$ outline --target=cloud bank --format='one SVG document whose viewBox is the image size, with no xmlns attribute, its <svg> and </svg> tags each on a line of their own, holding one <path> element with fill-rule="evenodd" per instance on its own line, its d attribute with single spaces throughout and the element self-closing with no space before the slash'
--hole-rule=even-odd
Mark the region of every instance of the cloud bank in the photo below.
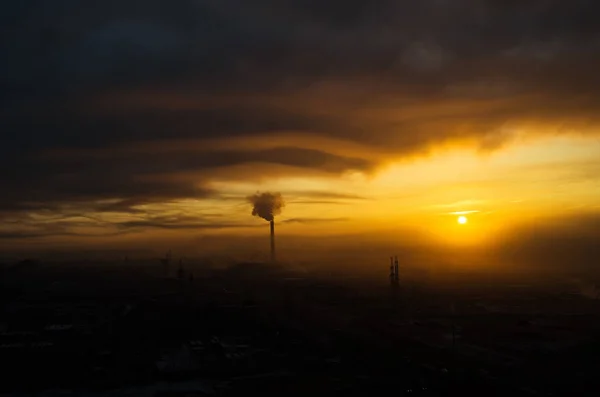
<svg viewBox="0 0 600 397">
<path fill-rule="evenodd" d="M 93 5 L 76 0 L 3 2 L 1 8 L 0 75 L 0 178 L 3 182 L 0 210 L 1 219 L 26 219 L 29 213 L 63 214 L 74 207 L 87 213 L 122 212 L 133 213 L 141 205 L 185 199 L 205 199 L 219 197 L 211 185 L 214 181 L 246 181 L 283 175 L 339 175 L 350 171 L 371 172 L 392 160 L 449 144 L 469 145 L 482 151 L 493 150 L 514 139 L 546 134 L 594 134 L 598 133 L 600 28 L 596 20 L 600 5 L 591 0 L 477 1 L 473 0 L 375 1 L 256 0 L 104 1 Z"/>
</svg>

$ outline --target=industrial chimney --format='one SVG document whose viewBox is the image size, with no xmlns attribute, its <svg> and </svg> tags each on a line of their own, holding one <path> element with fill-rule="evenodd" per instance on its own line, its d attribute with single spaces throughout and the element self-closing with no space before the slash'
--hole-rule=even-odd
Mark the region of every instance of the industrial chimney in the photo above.
<svg viewBox="0 0 600 397">
<path fill-rule="evenodd" d="M 270 242 L 271 262 L 275 262 L 275 239 L 274 224 L 274 220 L 271 220 L 270 223 Z"/>
<path fill-rule="evenodd" d="M 275 247 L 274 224 L 274 217 L 279 214 L 284 206 L 284 202 L 280 193 L 270 193 L 258 193 L 252 196 L 247 197 L 247 199 L 253 206 L 252 215 L 257 216 L 262 218 L 270 223 L 270 239 L 271 261 L 275 263 Z"/>
</svg>

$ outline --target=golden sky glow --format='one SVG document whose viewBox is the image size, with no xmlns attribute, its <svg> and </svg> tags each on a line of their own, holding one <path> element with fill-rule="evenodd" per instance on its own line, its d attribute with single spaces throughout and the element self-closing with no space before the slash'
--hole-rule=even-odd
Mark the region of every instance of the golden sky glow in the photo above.
<svg viewBox="0 0 600 397">
<path fill-rule="evenodd" d="M 331 203 L 308 204 L 290 202 L 283 218 L 348 218 L 348 222 L 356 221 L 366 229 L 397 224 L 436 230 L 452 227 L 457 214 L 468 214 L 471 228 L 478 233 L 506 226 L 536 217 L 597 210 L 600 196 L 600 177 L 597 173 L 600 166 L 600 141 L 596 138 L 573 138 L 555 137 L 513 144 L 496 152 L 481 154 L 469 149 L 441 150 L 432 154 L 392 164 L 371 176 L 351 172 L 339 178 L 283 178 L 268 180 L 258 184 L 218 184 L 218 188 L 242 194 L 255 189 L 273 189 L 279 191 L 326 191 L 363 196 L 365 200 L 337 199 Z M 240 208 L 237 216 L 245 217 L 248 209 Z M 340 230 L 349 226 L 345 223 L 339 223 Z M 447 223 L 445 218 L 450 218 L 453 222 Z"/>
<path fill-rule="evenodd" d="M 596 137 L 557 136 L 515 142 L 491 153 L 482 153 L 467 147 L 440 148 L 428 154 L 390 163 L 372 174 L 348 172 L 338 177 L 314 176 L 282 176 L 247 182 L 213 181 L 209 187 L 227 194 L 218 198 L 173 200 L 167 203 L 138 204 L 134 207 L 143 214 L 154 214 L 164 222 L 172 219 L 175 231 L 144 231 L 148 216 L 128 213 L 83 214 L 64 218 L 61 222 L 75 235 L 104 235 L 112 223 L 139 223 L 141 236 L 168 233 L 190 234 L 176 229 L 178 225 L 192 219 L 189 229 L 194 230 L 194 218 L 214 219 L 228 227 L 203 230 L 203 234 L 254 233 L 248 226 L 261 226 L 265 221 L 251 217 L 249 205 L 242 198 L 257 191 L 280 191 L 288 201 L 283 213 L 277 220 L 279 233 L 308 235 L 386 232 L 413 230 L 431 240 L 447 244 L 477 245 L 495 238 L 502 230 L 540 218 L 600 211 L 600 142 Z M 53 215 L 32 214 L 37 225 L 57 222 Z M 462 226 L 457 223 L 457 216 L 468 216 L 468 223 Z M 66 238 L 56 237 L 53 242 Z"/>
<path fill-rule="evenodd" d="M 276 220 L 281 247 L 334 244 L 356 247 L 369 236 L 372 247 L 385 239 L 391 248 L 409 242 L 444 247 L 483 247 L 522 235 L 546 236 L 544 242 L 527 243 L 541 253 L 548 241 L 565 241 L 564 252 L 574 252 L 573 244 L 598 238 L 600 187 L 599 33 L 591 2 L 407 1 L 357 2 L 241 1 L 146 2 L 144 8 L 107 0 L 92 9 L 79 1 L 63 7 L 4 5 L 20 45 L 0 45 L 3 95 L 0 116 L 1 149 L 0 251 L 47 249 L 54 247 L 135 247 L 158 249 L 177 245 L 201 252 L 218 246 L 226 253 L 244 244 L 251 250 L 267 250 L 251 238 L 263 236 L 265 221 L 252 217 L 246 197 L 259 191 L 281 192 L 288 204 Z M 54 32 L 48 40 L 39 35 L 39 27 Z M 576 248 L 587 254 L 596 243 Z M 466 224 L 457 223 L 459 215 L 469 218 Z M 215 20 L 220 28 L 206 32 Z"/>
</svg>

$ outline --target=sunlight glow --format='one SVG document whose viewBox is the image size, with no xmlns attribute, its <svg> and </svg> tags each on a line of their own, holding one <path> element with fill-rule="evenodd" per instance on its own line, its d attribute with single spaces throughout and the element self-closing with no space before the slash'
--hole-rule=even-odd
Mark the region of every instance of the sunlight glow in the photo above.
<svg viewBox="0 0 600 397">
<path fill-rule="evenodd" d="M 461 224 L 466 224 L 468 221 L 467 217 L 463 216 L 459 216 L 458 219 L 458 223 Z"/>
</svg>

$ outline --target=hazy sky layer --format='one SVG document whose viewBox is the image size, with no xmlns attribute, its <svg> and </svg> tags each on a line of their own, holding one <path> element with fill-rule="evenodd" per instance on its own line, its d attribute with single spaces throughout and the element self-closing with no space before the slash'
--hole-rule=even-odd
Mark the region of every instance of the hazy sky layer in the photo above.
<svg viewBox="0 0 600 397">
<path fill-rule="evenodd" d="M 355 233 L 383 234 L 442 245 L 477 246 L 523 235 L 577 240 L 581 244 L 600 236 L 600 73 L 600 26 L 597 22 L 600 4 L 592 0 L 525 0 L 320 1 L 306 0 L 108 0 L 101 2 L 20 0 L 0 4 L 0 133 L 3 139 L 0 148 L 0 250 L 22 247 L 33 249 L 61 246 L 118 246 L 176 240 L 193 245 L 199 236 L 227 236 L 263 233 L 264 220 L 253 218 L 245 197 L 258 191 L 280 191 L 288 202 L 277 223 L 280 235 L 317 237 Z M 458 226 L 456 216 L 468 216 L 468 225 Z M 538 243 L 530 243 L 531 250 L 543 250 Z"/>
</svg>

